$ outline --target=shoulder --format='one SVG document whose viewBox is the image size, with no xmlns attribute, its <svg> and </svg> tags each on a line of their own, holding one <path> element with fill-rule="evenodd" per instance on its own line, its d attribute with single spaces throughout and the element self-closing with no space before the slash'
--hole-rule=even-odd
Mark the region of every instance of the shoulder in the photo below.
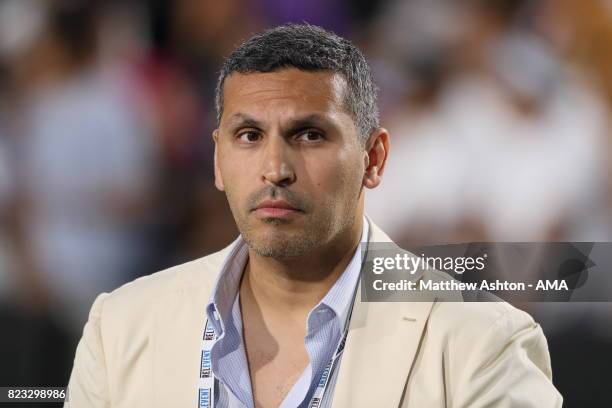
<svg viewBox="0 0 612 408">
<path fill-rule="evenodd" d="M 83 401 L 78 406 L 109 406 L 111 400 L 128 389 L 141 389 L 151 372 L 150 355 L 163 345 L 174 350 L 174 333 L 200 329 L 192 323 L 199 323 L 200 313 L 227 253 L 231 246 L 217 253 L 140 278 L 126 284 L 109 293 L 101 293 L 94 302 L 77 348 L 69 386 L 72 401 Z M 181 338 L 181 347 L 186 347 L 184 342 Z"/>
<path fill-rule="evenodd" d="M 511 334 L 522 329 L 536 328 L 537 324 L 529 314 L 501 300 L 496 301 L 474 302 L 456 302 L 452 301 L 438 302 L 433 306 L 429 319 L 429 327 L 433 330 L 443 332 L 448 339 L 454 342 L 465 340 L 473 345 L 476 335 L 492 332 L 500 337 Z"/>
<path fill-rule="evenodd" d="M 443 375 L 447 380 L 447 394 L 453 401 L 453 406 L 488 405 L 492 400 L 503 406 L 548 407 L 561 406 L 562 397 L 552 384 L 552 371 L 547 341 L 540 325 L 527 313 L 503 301 L 492 302 L 446 302 L 436 303 L 432 308 L 429 321 L 427 338 L 430 343 L 430 352 L 438 355 L 437 359 L 443 369 Z"/>
<path fill-rule="evenodd" d="M 218 252 L 160 271 L 138 278 L 119 287 L 111 292 L 100 294 L 93 304 L 90 314 L 90 318 L 118 317 L 122 320 L 144 316 L 150 311 L 154 304 L 158 304 L 168 297 L 180 293 L 186 293 L 194 290 L 203 291 L 211 290 L 225 258 L 231 249 L 231 245 Z"/>
<path fill-rule="evenodd" d="M 538 326 L 529 314 L 515 307 L 491 293 L 483 290 L 477 290 L 466 294 L 459 291 L 445 293 L 434 303 L 429 318 L 429 328 L 443 330 L 448 336 L 455 337 L 467 336 L 473 343 L 475 333 L 482 333 L 489 330 L 496 329 L 499 334 L 508 334 L 524 328 L 534 328 Z M 438 282 L 456 280 L 444 272 L 433 270 L 424 274 L 425 279 Z"/>
</svg>

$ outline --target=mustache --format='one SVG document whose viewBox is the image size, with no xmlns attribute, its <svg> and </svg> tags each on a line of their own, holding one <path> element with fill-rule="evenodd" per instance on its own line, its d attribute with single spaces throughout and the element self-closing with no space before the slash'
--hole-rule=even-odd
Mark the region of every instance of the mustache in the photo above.
<svg viewBox="0 0 612 408">
<path fill-rule="evenodd" d="M 288 189 L 274 186 L 269 186 L 261 190 L 252 194 L 248 197 L 247 204 L 250 211 L 254 211 L 261 202 L 268 199 L 277 200 L 282 200 L 288 203 L 292 207 L 298 210 L 305 212 L 309 210 L 310 206 L 307 201 L 298 194 Z"/>
</svg>

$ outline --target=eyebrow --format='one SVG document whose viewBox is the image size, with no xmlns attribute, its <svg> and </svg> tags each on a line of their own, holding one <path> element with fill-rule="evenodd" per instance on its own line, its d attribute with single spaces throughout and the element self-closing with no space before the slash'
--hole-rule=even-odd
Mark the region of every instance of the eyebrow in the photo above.
<svg viewBox="0 0 612 408">
<path fill-rule="evenodd" d="M 291 134 L 295 132 L 309 127 L 336 128 L 335 124 L 323 115 L 315 113 L 291 119 L 283 130 L 283 133 L 287 133 Z M 240 112 L 238 112 L 230 117 L 228 121 L 228 127 L 232 132 L 241 127 L 251 127 L 261 129 L 265 127 L 263 123 L 250 115 Z"/>
<path fill-rule="evenodd" d="M 230 117 L 228 121 L 228 126 L 230 130 L 234 130 L 240 127 L 251 127 L 260 128 L 264 126 L 261 122 L 247 114 L 239 112 Z"/>
</svg>

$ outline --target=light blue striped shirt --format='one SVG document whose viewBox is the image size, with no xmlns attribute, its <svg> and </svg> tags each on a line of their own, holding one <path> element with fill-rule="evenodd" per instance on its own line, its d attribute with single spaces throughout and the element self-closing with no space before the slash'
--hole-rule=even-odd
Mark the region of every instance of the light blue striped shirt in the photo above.
<svg viewBox="0 0 612 408">
<path fill-rule="evenodd" d="M 218 380 L 215 390 L 215 407 L 226 408 L 254 407 L 253 397 L 248 367 L 242 334 L 242 319 L 239 304 L 239 285 L 244 268 L 248 259 L 248 247 L 243 238 L 239 237 L 232 245 L 232 249 L 224 261 L 223 265 L 206 309 L 206 314 L 216 333 L 217 339 L 211 349 L 212 370 Z M 304 341 L 310 362 L 279 407 L 283 408 L 307 407 L 324 370 L 325 366 L 332 357 L 341 339 L 350 310 L 361 267 L 361 251 L 358 247 L 347 267 L 325 296 L 309 313 L 307 320 L 307 332 Z M 329 406 L 336 380 L 340 358 L 333 371 L 321 407 Z M 364 216 L 361 243 L 367 243 L 369 224 Z"/>
</svg>

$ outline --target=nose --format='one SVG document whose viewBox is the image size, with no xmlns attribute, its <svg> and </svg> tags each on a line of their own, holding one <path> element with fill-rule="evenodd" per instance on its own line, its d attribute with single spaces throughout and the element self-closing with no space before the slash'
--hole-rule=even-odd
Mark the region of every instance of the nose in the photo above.
<svg viewBox="0 0 612 408">
<path fill-rule="evenodd" d="M 264 154 L 262 176 L 262 182 L 276 186 L 285 187 L 295 182 L 296 178 L 295 172 L 290 159 L 289 147 L 284 139 L 280 136 L 276 135 L 271 135 L 268 140 L 265 147 Z"/>
</svg>

